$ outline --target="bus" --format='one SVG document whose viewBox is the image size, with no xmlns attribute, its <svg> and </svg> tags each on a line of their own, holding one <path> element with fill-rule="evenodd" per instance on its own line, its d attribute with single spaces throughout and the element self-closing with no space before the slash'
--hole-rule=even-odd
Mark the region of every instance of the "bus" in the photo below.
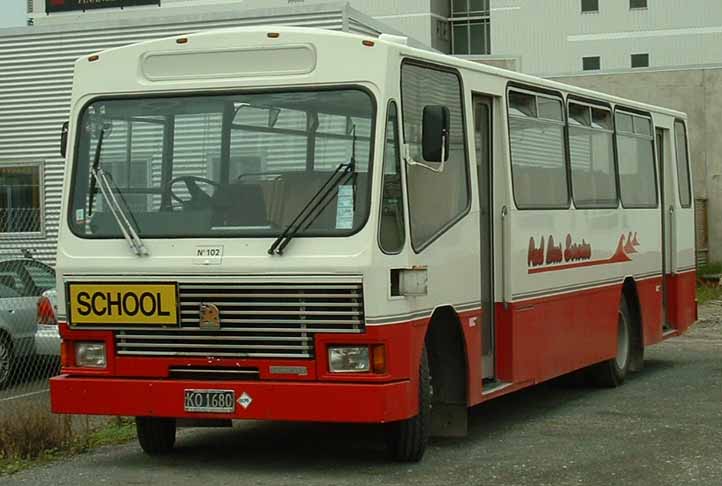
<svg viewBox="0 0 722 486">
<path fill-rule="evenodd" d="M 410 47 L 398 36 L 369 37 L 316 29 L 265 26 L 208 31 L 115 48 L 79 59 L 75 65 L 70 121 L 61 140 L 68 163 L 59 233 L 57 265 L 62 374 L 50 380 L 53 412 L 136 417 L 139 444 L 147 454 L 168 453 L 174 446 L 177 427 L 187 424 L 229 424 L 234 420 L 384 423 L 390 456 L 399 461 L 420 461 L 430 435 L 459 436 L 466 434 L 468 407 L 579 370 L 598 386 L 615 387 L 643 365 L 644 348 L 682 333 L 696 320 L 694 218 L 686 114 Z"/>
</svg>

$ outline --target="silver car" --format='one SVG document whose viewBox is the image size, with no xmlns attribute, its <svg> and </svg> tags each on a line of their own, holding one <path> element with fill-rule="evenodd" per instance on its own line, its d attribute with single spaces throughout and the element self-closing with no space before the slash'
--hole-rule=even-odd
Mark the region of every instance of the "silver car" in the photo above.
<svg viewBox="0 0 722 486">
<path fill-rule="evenodd" d="M 55 273 L 52 268 L 40 262 L 30 258 L 0 260 L 0 389 L 5 388 L 10 382 L 18 359 L 33 355 L 35 346 L 35 336 L 37 325 L 38 301 L 43 292 L 55 287 Z"/>
</svg>

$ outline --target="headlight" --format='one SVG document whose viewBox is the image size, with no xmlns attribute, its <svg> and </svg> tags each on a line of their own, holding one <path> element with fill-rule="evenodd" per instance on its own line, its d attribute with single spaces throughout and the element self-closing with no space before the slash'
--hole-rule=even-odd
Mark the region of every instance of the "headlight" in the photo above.
<svg viewBox="0 0 722 486">
<path fill-rule="evenodd" d="M 79 367 L 102 368 L 106 368 L 106 361 L 105 344 L 101 342 L 77 342 L 75 345 L 75 366 Z"/>
<path fill-rule="evenodd" d="M 339 373 L 362 372 L 370 372 L 369 346 L 332 346 L 328 348 L 328 354 L 329 368 L 330 372 Z"/>
</svg>

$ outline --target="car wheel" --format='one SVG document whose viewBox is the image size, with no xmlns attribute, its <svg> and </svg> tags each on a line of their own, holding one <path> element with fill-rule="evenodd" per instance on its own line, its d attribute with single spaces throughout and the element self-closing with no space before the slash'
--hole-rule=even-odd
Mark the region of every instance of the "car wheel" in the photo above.
<svg viewBox="0 0 722 486">
<path fill-rule="evenodd" d="M 630 367 L 632 359 L 632 348 L 633 344 L 632 331 L 632 318 L 625 298 L 622 296 L 618 312 L 617 337 L 617 351 L 615 357 L 607 361 L 597 364 L 590 369 L 590 376 L 594 384 L 601 387 L 616 387 L 623 384 Z"/>
<path fill-rule="evenodd" d="M 417 462 L 421 460 L 424 454 L 428 441 L 431 429 L 432 386 L 426 350 L 424 348 L 419 371 L 419 411 L 417 415 L 408 419 L 388 424 L 386 434 L 388 449 L 393 460 L 404 462 Z"/>
<path fill-rule="evenodd" d="M 176 423 L 175 419 L 148 417 L 136 417 L 136 427 L 138 440 L 144 452 L 150 455 L 160 455 L 168 452 L 172 450 L 174 446 L 176 438 Z"/>
<path fill-rule="evenodd" d="M 8 336 L 0 334 L 0 390 L 6 388 L 10 383 L 15 365 L 15 358 L 12 344 Z"/>
</svg>

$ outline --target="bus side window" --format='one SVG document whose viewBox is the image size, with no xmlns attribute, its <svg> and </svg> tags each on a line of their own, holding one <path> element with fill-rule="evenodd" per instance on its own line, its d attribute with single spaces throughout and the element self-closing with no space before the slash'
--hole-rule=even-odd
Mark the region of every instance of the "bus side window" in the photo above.
<svg viewBox="0 0 722 486">
<path fill-rule="evenodd" d="M 650 118 L 630 113 L 617 112 L 615 116 L 616 123 L 620 193 L 622 204 L 625 208 L 652 208 L 657 207 L 656 175 L 654 153 L 654 145 L 653 132 Z"/>
<path fill-rule="evenodd" d="M 382 195 L 379 243 L 383 251 L 391 254 L 401 252 L 405 239 L 405 232 L 403 202 L 403 193 L 400 168 L 400 151 L 398 135 L 398 116 L 396 103 L 392 100 L 389 104 L 384 143 Z"/>
<path fill-rule="evenodd" d="M 516 205 L 518 209 L 540 209 L 569 208 L 569 203 L 566 164 L 564 128 L 565 124 L 561 98 L 538 95 L 522 92 L 510 91 L 508 97 L 508 107 L 513 188 Z"/>
<path fill-rule="evenodd" d="M 570 162 L 572 178 L 572 192 L 575 206 L 579 208 L 616 208 L 618 203 L 613 144 L 613 128 L 611 112 L 609 109 L 569 102 L 568 111 Z"/>
<path fill-rule="evenodd" d="M 689 208 L 691 205 L 691 194 L 689 170 L 688 157 L 688 147 L 685 122 L 680 121 L 675 121 L 676 158 L 677 170 L 680 203 L 683 208 Z"/>
<path fill-rule="evenodd" d="M 426 105 L 441 105 L 449 108 L 450 120 L 448 159 L 442 172 L 435 172 L 421 166 L 406 164 L 410 222 L 411 242 L 415 251 L 420 251 L 465 214 L 470 206 L 469 181 L 460 75 L 456 72 L 442 67 L 405 61 L 402 66 L 402 102 L 404 139 L 409 148 L 410 156 L 413 160 L 422 161 L 421 138 L 423 111 Z"/>
</svg>

